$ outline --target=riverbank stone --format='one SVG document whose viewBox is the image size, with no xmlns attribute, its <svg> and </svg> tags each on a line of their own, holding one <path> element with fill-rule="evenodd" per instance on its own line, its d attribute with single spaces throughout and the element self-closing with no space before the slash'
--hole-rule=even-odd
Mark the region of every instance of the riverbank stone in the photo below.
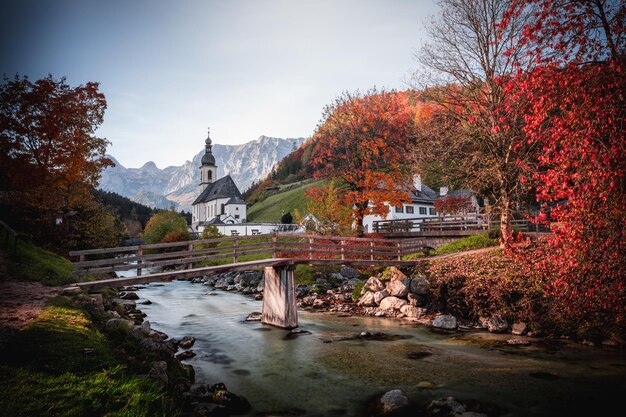
<svg viewBox="0 0 626 417">
<path fill-rule="evenodd" d="M 184 360 L 192 358 L 197 355 L 191 350 L 186 350 L 188 351 L 184 351 L 176 355 L 176 358 L 180 360 Z"/>
<path fill-rule="evenodd" d="M 394 310 L 400 310 L 403 306 L 407 304 L 407 301 L 403 299 L 394 296 L 390 296 L 385 298 L 384 298 L 379 305 L 380 309 L 385 310 L 393 309 Z"/>
<path fill-rule="evenodd" d="M 399 389 L 395 389 L 387 392 L 382 395 L 378 401 L 378 405 L 377 410 L 380 416 L 386 416 L 400 411 L 405 408 L 409 405 L 409 401 L 405 394 Z"/>
<path fill-rule="evenodd" d="M 360 305 L 368 307 L 372 307 L 377 305 L 375 301 L 375 295 L 372 291 L 368 291 L 358 300 L 357 305 Z"/>
<path fill-rule="evenodd" d="M 417 318 L 423 315 L 427 310 L 424 308 L 416 307 L 409 304 L 405 305 L 403 305 L 400 309 L 401 313 L 403 314 L 407 317 L 413 318 Z"/>
<path fill-rule="evenodd" d="M 426 295 L 430 292 L 430 285 L 426 277 L 422 276 L 416 276 L 411 279 L 410 286 L 410 290 L 411 294 Z"/>
<path fill-rule="evenodd" d="M 180 348 L 187 349 L 191 348 L 194 344 L 195 342 L 195 338 L 191 336 L 184 336 L 179 343 Z"/>
<path fill-rule="evenodd" d="M 409 292 L 410 281 L 407 279 L 396 279 L 388 282 L 386 286 L 387 291 L 389 291 L 390 295 L 401 298 L 407 296 Z"/>
<path fill-rule="evenodd" d="M 369 277 L 364 286 L 366 288 L 373 293 L 380 291 L 381 291 L 386 288 L 385 287 L 381 281 L 378 278 L 374 277 Z"/>
<path fill-rule="evenodd" d="M 514 335 L 523 335 L 527 333 L 528 329 L 526 323 L 520 322 L 518 322 L 513 324 L 511 333 Z"/>
<path fill-rule="evenodd" d="M 456 330 L 458 326 L 457 319 L 452 315 L 440 315 L 434 318 L 431 324 L 433 328 L 448 330 Z"/>
<path fill-rule="evenodd" d="M 499 316 L 493 316 L 487 320 L 487 328 L 489 332 L 494 333 L 503 333 L 507 331 L 509 326 L 507 322 L 502 318 Z"/>
<path fill-rule="evenodd" d="M 374 294 L 374 301 L 376 305 L 379 305 L 382 300 L 390 295 L 389 291 L 385 290 L 382 290 L 375 293 Z"/>
<path fill-rule="evenodd" d="M 360 279 L 361 275 L 360 273 L 353 268 L 347 266 L 343 266 L 340 270 L 340 274 L 344 277 L 348 279 Z"/>
</svg>

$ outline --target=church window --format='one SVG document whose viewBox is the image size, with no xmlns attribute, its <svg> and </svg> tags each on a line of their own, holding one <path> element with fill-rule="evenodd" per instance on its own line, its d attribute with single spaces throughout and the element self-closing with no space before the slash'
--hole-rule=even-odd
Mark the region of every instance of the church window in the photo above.
<svg viewBox="0 0 626 417">
<path fill-rule="evenodd" d="M 225 204 L 221 204 L 221 214 L 225 214 Z"/>
<path fill-rule="evenodd" d="M 209 170 L 207 173 L 207 178 L 210 182 L 212 179 L 212 171 Z"/>
</svg>

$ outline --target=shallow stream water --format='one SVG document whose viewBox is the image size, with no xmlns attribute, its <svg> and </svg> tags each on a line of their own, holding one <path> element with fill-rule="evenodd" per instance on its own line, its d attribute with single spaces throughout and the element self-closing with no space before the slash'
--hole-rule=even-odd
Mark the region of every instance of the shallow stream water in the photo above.
<svg viewBox="0 0 626 417">
<path fill-rule="evenodd" d="M 366 414 L 366 404 L 371 397 L 397 387 L 402 389 L 417 409 L 424 409 L 434 399 L 451 396 L 471 404 L 476 400 L 489 416 L 605 416 L 611 405 L 619 406 L 626 391 L 626 358 L 622 352 L 544 339 L 529 339 L 531 346 L 510 346 L 505 343 L 512 335 L 495 335 L 480 331 L 437 334 L 425 327 L 398 320 L 344 316 L 298 311 L 300 328 L 311 333 L 290 337 L 288 331 L 255 322 L 243 321 L 250 312 L 261 312 L 262 302 L 236 293 L 220 292 L 211 296 L 209 287 L 184 281 L 175 282 L 148 285 L 137 293 L 141 298 L 150 300 L 153 304 L 140 306 L 153 328 L 178 338 L 189 335 L 197 339 L 192 349 L 198 355 L 186 361 L 195 367 L 197 384 L 224 382 L 229 390 L 247 398 L 254 408 L 250 415 L 362 416 Z M 362 331 L 398 336 L 391 341 L 380 341 L 355 338 Z"/>
</svg>

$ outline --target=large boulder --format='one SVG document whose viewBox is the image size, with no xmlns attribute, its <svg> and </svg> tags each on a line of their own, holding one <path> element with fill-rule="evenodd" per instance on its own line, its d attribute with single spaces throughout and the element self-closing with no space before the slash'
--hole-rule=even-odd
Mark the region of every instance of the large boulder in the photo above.
<svg viewBox="0 0 626 417">
<path fill-rule="evenodd" d="M 374 294 L 374 303 L 375 301 L 376 305 L 379 305 L 382 300 L 387 297 L 391 295 L 390 294 L 387 290 L 383 290 L 375 293 Z"/>
<path fill-rule="evenodd" d="M 425 314 L 426 310 L 427 309 L 417 307 L 408 304 L 401 307 L 400 310 L 405 316 L 413 318 L 417 318 Z"/>
<path fill-rule="evenodd" d="M 499 316 L 493 316 L 487 320 L 487 328 L 489 332 L 496 333 L 503 333 L 507 331 L 509 326 L 507 322 L 502 318 Z"/>
<path fill-rule="evenodd" d="M 456 330 L 458 325 L 457 320 L 453 315 L 439 315 L 433 320 L 431 324 L 434 328 L 446 330 Z"/>
<path fill-rule="evenodd" d="M 370 277 L 366 282 L 365 284 L 365 288 L 372 292 L 376 292 L 381 291 L 385 288 L 383 284 L 378 278 L 374 277 Z"/>
<path fill-rule="evenodd" d="M 409 292 L 410 281 L 407 279 L 396 279 L 388 282 L 386 288 L 389 292 L 391 296 L 400 297 L 406 297 Z"/>
<path fill-rule="evenodd" d="M 368 306 L 376 306 L 375 297 L 374 293 L 370 292 L 372 291 L 368 291 L 358 300 L 357 305 Z"/>
<path fill-rule="evenodd" d="M 380 309 L 385 310 L 391 309 L 396 310 L 400 310 L 403 306 L 407 304 L 407 301 L 394 296 L 391 296 L 384 298 L 379 305 Z"/>
<path fill-rule="evenodd" d="M 425 295 L 429 293 L 430 285 L 428 280 L 423 276 L 417 276 L 411 279 L 410 286 L 410 292 L 414 294 Z"/>
</svg>

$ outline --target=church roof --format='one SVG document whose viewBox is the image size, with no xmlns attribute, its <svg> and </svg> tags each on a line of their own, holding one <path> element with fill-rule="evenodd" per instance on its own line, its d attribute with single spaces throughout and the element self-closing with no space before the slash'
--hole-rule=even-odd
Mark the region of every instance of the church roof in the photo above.
<svg viewBox="0 0 626 417">
<path fill-rule="evenodd" d="M 209 202 L 221 198 L 228 198 L 230 204 L 231 201 L 242 202 L 244 201 L 242 196 L 238 188 L 230 176 L 230 174 L 212 183 L 208 184 L 204 191 L 200 194 L 192 204 L 193 205 Z"/>
</svg>

